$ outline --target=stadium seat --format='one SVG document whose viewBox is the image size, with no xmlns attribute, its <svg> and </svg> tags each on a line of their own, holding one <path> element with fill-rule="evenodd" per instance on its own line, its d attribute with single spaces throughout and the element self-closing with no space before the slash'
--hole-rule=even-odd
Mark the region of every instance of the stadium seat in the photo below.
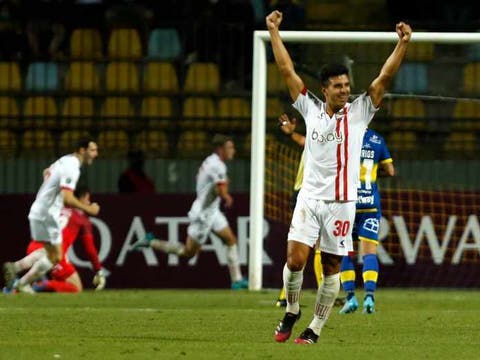
<svg viewBox="0 0 480 360">
<path fill-rule="evenodd" d="M 26 156 L 30 156 L 34 157 L 37 156 L 54 157 L 54 141 L 50 131 L 43 129 L 36 129 L 34 130 L 26 130 L 22 137 L 22 147 L 21 151 L 22 155 Z"/>
<path fill-rule="evenodd" d="M 428 84 L 428 78 L 427 65 L 420 63 L 404 63 L 400 68 L 398 72 L 395 77 L 394 91 L 399 93 L 420 94 L 426 93 L 429 89 Z"/>
<path fill-rule="evenodd" d="M 106 131 L 101 131 L 98 135 L 97 141 L 99 148 L 102 152 L 102 157 L 111 157 L 126 156 L 129 147 L 129 143 L 128 136 L 126 132 L 122 130 L 104 130 Z"/>
<path fill-rule="evenodd" d="M 391 116 L 393 117 L 392 124 L 392 129 L 416 130 L 420 130 L 425 128 L 424 117 L 425 119 L 425 109 L 424 105 L 422 101 L 418 99 L 395 99 L 392 105 Z"/>
<path fill-rule="evenodd" d="M 129 98 L 125 97 L 107 97 L 104 101 L 101 108 L 101 114 L 102 120 L 101 127 L 118 128 L 116 127 L 126 128 L 131 121 L 132 121 L 131 117 L 135 116 L 134 110 L 130 102 Z"/>
<path fill-rule="evenodd" d="M 101 35 L 99 31 L 95 29 L 75 29 L 72 33 L 70 40 L 70 58 L 76 60 L 99 60 L 103 57 L 102 52 L 102 42 Z"/>
<path fill-rule="evenodd" d="M 217 124 L 216 117 L 216 111 L 215 106 L 213 100 L 209 98 L 195 97 L 191 97 L 186 99 L 183 105 L 183 118 L 180 124 L 181 128 L 190 128 L 188 129 L 197 128 L 215 128 Z"/>
<path fill-rule="evenodd" d="M 206 156 L 211 149 L 210 143 L 210 139 L 208 133 L 204 131 L 194 131 L 188 130 L 181 133 L 178 139 L 176 148 L 177 150 L 176 152 L 179 157 L 193 157 L 198 158 Z"/>
<path fill-rule="evenodd" d="M 65 130 L 67 131 L 62 132 L 60 136 L 59 143 L 59 150 L 61 155 L 66 154 L 72 152 L 76 142 L 80 139 L 82 138 L 89 137 L 90 135 L 87 131 L 79 130 Z"/>
<path fill-rule="evenodd" d="M 167 60 L 173 60 L 178 59 L 182 52 L 182 48 L 178 33 L 175 29 L 171 28 L 161 29 L 157 28 L 152 31 L 149 38 L 148 45 L 148 57 L 152 59 Z"/>
<path fill-rule="evenodd" d="M 410 42 L 409 45 L 408 50 L 405 56 L 405 60 L 409 62 L 429 62 L 433 60 L 435 53 L 435 48 L 434 43 L 418 42 Z"/>
<path fill-rule="evenodd" d="M 218 68 L 215 63 L 192 63 L 188 68 L 186 75 L 184 87 L 184 92 L 199 93 L 215 93 L 219 91 L 220 85 L 220 77 Z"/>
<path fill-rule="evenodd" d="M 24 117 L 23 122 L 23 126 L 26 128 L 36 128 L 43 127 L 54 128 L 56 125 L 57 109 L 54 98 L 50 97 L 43 97 L 39 96 L 37 97 L 30 97 L 26 99 L 23 108 L 23 113 Z"/>
<path fill-rule="evenodd" d="M 17 142 L 16 138 L 15 133 L 9 130 L 6 130 L 0 129 L 0 158 L 11 158 L 16 152 Z"/>
<path fill-rule="evenodd" d="M 135 29 L 113 29 L 110 35 L 108 42 L 108 55 L 109 59 L 130 60 L 139 60 L 142 56 L 142 47 L 140 37 L 138 31 Z"/>
<path fill-rule="evenodd" d="M 476 95 L 480 94 L 480 81 L 477 80 L 480 78 L 480 62 L 473 63 L 466 64 L 463 70 L 463 93 L 470 95 Z"/>
<path fill-rule="evenodd" d="M 453 129 L 472 130 L 480 130 L 480 103 L 476 101 L 458 100 L 455 105 L 453 113 Z"/>
<path fill-rule="evenodd" d="M 412 131 L 394 131 L 388 136 L 387 143 L 389 147 L 390 151 L 395 158 L 404 158 L 405 154 L 408 158 L 408 155 L 418 150 L 418 141 L 416 132 Z"/>
<path fill-rule="evenodd" d="M 28 67 L 27 74 L 25 82 L 25 86 L 26 90 L 31 91 L 54 91 L 59 90 L 58 69 L 57 64 L 49 62 L 37 62 L 31 63 Z"/>
<path fill-rule="evenodd" d="M 139 81 L 138 72 L 137 68 L 135 64 L 130 62 L 112 62 L 107 65 L 106 72 L 106 90 L 110 92 L 139 92 Z"/>
<path fill-rule="evenodd" d="M 172 105 L 170 98 L 164 97 L 150 96 L 143 98 L 141 106 L 141 116 L 148 120 L 148 125 L 150 128 L 163 129 L 168 127 L 172 125 L 173 121 L 171 118 L 173 114 Z"/>
<path fill-rule="evenodd" d="M 474 133 L 470 132 L 452 132 L 447 138 L 444 143 L 444 149 L 446 153 L 446 158 L 473 159 L 478 158 L 478 154 L 476 142 L 476 137 Z"/>
<path fill-rule="evenodd" d="M 11 92 L 12 91 L 17 92 L 21 90 L 21 81 L 19 65 L 14 62 L 0 62 L 0 91 L 7 91 Z"/>
<path fill-rule="evenodd" d="M 163 131 L 159 130 L 150 130 L 146 131 L 141 131 L 135 138 L 135 148 L 141 149 L 145 153 L 147 157 L 164 157 L 168 155 L 169 149 L 169 143 L 167 134 Z"/>
<path fill-rule="evenodd" d="M 220 121 L 218 122 L 219 126 L 223 129 L 234 130 L 245 130 L 251 128 L 251 107 L 249 102 L 244 98 L 233 97 L 229 98 L 222 98 L 218 103 L 218 116 Z"/>
<path fill-rule="evenodd" d="M 276 64 L 277 63 L 268 63 L 267 66 L 267 92 L 270 93 L 275 93 L 288 91 L 284 80 L 280 73 Z"/>
<path fill-rule="evenodd" d="M 178 92 L 179 87 L 178 83 L 178 79 L 176 71 L 172 63 L 166 62 L 150 62 L 145 66 L 144 73 L 144 90 L 148 92 L 168 92 L 169 94 Z"/>
<path fill-rule="evenodd" d="M 0 96 L 0 128 L 5 128 L 10 126 L 14 126 L 18 125 L 18 121 L 19 111 L 15 98 L 4 96 Z"/>
<path fill-rule="evenodd" d="M 90 93 L 99 91 L 100 82 L 99 77 L 93 62 L 72 62 L 66 74 L 65 81 L 65 89 L 70 92 L 86 92 Z"/>
<path fill-rule="evenodd" d="M 64 100 L 62 111 L 62 115 L 61 124 L 62 128 L 81 129 L 87 129 L 92 126 L 92 122 L 94 115 L 94 103 L 92 98 L 86 97 L 69 97 Z"/>
</svg>

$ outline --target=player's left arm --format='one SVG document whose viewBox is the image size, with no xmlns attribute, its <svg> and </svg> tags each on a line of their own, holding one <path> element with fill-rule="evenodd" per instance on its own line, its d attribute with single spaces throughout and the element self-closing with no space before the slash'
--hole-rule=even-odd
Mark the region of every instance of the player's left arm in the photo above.
<svg viewBox="0 0 480 360">
<path fill-rule="evenodd" d="M 380 163 L 379 171 L 378 175 L 381 177 L 391 177 L 395 176 L 395 169 L 393 163 L 393 161 L 384 161 Z"/>
<path fill-rule="evenodd" d="M 396 25 L 396 32 L 399 38 L 395 48 L 387 59 L 382 68 L 378 77 L 373 80 L 368 89 L 368 93 L 375 107 L 378 107 L 381 103 L 383 96 L 391 81 L 397 72 L 403 60 L 406 53 L 407 47 L 411 37 L 412 30 L 410 26 L 403 22 L 401 22 Z"/>
</svg>

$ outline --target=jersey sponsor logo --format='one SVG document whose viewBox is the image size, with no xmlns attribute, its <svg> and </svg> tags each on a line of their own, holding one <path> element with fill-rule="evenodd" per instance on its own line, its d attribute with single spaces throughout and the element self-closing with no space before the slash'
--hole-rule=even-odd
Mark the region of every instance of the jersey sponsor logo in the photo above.
<svg viewBox="0 0 480 360">
<path fill-rule="evenodd" d="M 370 141 L 376 144 L 381 144 L 381 140 L 378 136 L 374 134 L 374 135 L 371 136 L 369 140 Z"/>
<path fill-rule="evenodd" d="M 375 152 L 374 150 L 370 150 L 362 149 L 361 152 L 361 158 L 366 158 L 373 159 L 375 156 Z"/>
<path fill-rule="evenodd" d="M 374 204 L 374 197 L 373 195 L 371 196 L 363 196 L 358 198 L 357 200 L 357 204 Z"/>
<path fill-rule="evenodd" d="M 334 132 L 326 133 L 322 134 L 320 133 L 314 128 L 312 132 L 311 140 L 321 143 L 333 142 L 342 143 L 344 138 L 342 131 L 338 133 Z"/>
</svg>

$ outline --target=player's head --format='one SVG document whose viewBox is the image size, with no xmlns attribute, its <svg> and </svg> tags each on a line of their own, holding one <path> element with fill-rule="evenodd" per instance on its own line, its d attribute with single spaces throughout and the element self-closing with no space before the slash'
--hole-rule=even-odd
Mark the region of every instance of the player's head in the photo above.
<svg viewBox="0 0 480 360">
<path fill-rule="evenodd" d="M 320 70 L 320 82 L 325 100 L 334 111 L 337 111 L 345 105 L 350 95 L 350 87 L 349 72 L 346 66 L 339 64 L 327 64 Z"/>
<path fill-rule="evenodd" d="M 80 185 L 78 186 L 77 186 L 74 192 L 75 197 L 81 202 L 84 204 L 89 205 L 90 203 L 90 191 L 88 187 L 84 185 Z"/>
<path fill-rule="evenodd" d="M 78 156 L 82 164 L 90 165 L 93 161 L 98 155 L 98 147 L 95 141 L 92 138 L 86 137 L 78 140 L 75 146 L 75 152 Z"/>
<path fill-rule="evenodd" d="M 212 143 L 214 150 L 223 160 L 227 161 L 232 160 L 235 154 L 235 146 L 232 138 L 225 135 L 220 134 L 216 134 L 213 138 Z"/>
</svg>

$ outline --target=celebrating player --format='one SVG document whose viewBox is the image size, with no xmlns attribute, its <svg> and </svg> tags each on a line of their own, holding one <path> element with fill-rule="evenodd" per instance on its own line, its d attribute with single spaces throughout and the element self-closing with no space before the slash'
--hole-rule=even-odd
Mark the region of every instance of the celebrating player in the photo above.
<svg viewBox="0 0 480 360">
<path fill-rule="evenodd" d="M 321 331 L 328 318 L 340 287 L 340 266 L 342 258 L 353 250 L 351 233 L 354 221 L 360 165 L 360 155 L 363 136 L 381 101 L 386 88 L 398 69 L 404 57 L 411 34 L 410 26 L 401 22 L 395 26 L 399 39 L 395 48 L 383 66 L 378 77 L 370 84 L 368 91 L 349 103 L 350 87 L 348 69 L 342 65 L 328 65 L 323 68 L 320 75 L 321 89 L 325 102 L 315 100 L 310 96 L 302 80 L 296 73 L 291 59 L 280 37 L 279 29 L 282 19 L 282 13 L 274 10 L 266 19 L 266 24 L 269 31 L 275 60 L 281 73 L 285 80 L 295 107 L 305 119 L 306 127 L 305 162 L 304 179 L 294 211 L 288 236 L 287 261 L 283 272 L 284 286 L 286 290 L 287 303 L 286 312 L 275 331 L 275 341 L 284 342 L 289 339 L 295 322 L 300 318 L 299 298 L 303 279 L 303 272 L 310 250 L 315 244 L 320 234 L 319 247 L 322 253 L 323 281 L 318 290 L 313 319 L 309 325 L 294 341 L 299 344 L 311 344 L 317 342 Z"/>
</svg>

